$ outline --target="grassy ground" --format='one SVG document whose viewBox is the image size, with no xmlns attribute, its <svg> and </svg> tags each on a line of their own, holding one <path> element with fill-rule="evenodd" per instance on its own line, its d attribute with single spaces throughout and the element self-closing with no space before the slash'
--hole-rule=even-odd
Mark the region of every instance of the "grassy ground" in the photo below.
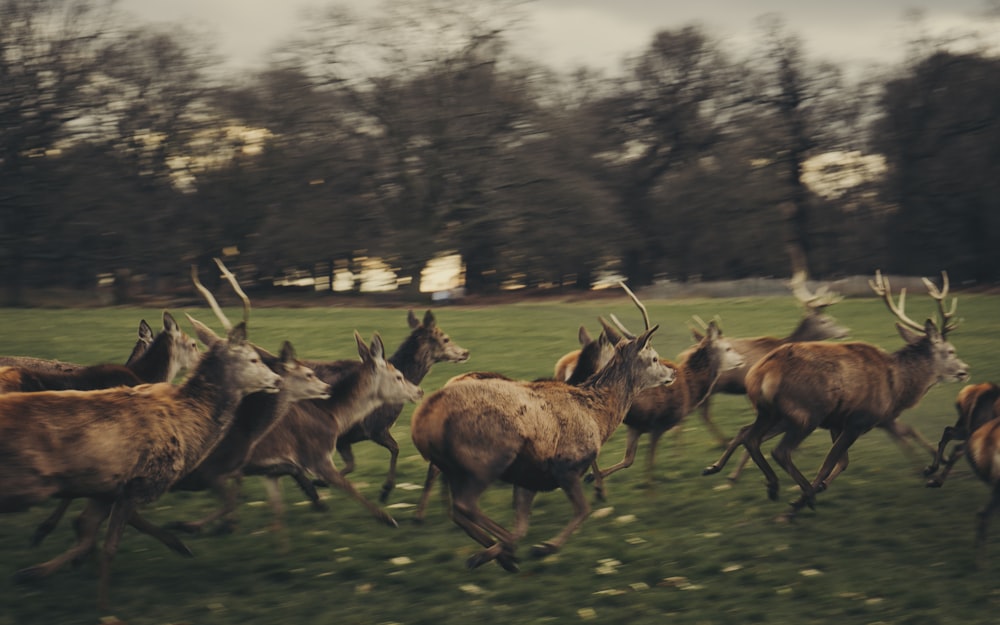
<svg viewBox="0 0 1000 625">
<path fill-rule="evenodd" d="M 476 545 L 450 522 L 436 495 L 423 526 L 409 521 L 426 469 L 408 436 L 409 407 L 393 431 L 401 444 L 400 483 L 389 504 L 401 527 L 393 530 L 376 523 L 338 492 L 326 494 L 330 512 L 311 512 L 292 485 L 285 486 L 287 530 L 274 532 L 260 481 L 247 479 L 238 531 L 233 535 L 188 537 L 195 559 L 178 558 L 150 539 L 128 529 L 113 567 L 112 610 L 95 610 L 96 567 L 93 561 L 24 587 L 0 578 L 0 625 L 96 623 L 113 615 L 128 624 L 421 623 L 728 623 L 994 623 L 1000 601 L 993 564 L 976 571 L 972 544 L 974 513 L 987 499 L 986 489 L 962 463 L 942 490 L 925 489 L 919 471 L 928 458 L 904 454 L 881 432 L 868 433 L 852 448 L 850 469 L 793 525 L 773 522 L 786 504 L 768 501 L 760 474 L 753 468 L 733 487 L 721 475 L 702 477 L 700 472 L 720 451 L 695 416 L 662 442 L 653 479 L 644 471 L 645 443 L 636 466 L 608 479 L 609 501 L 593 503 L 595 512 L 560 554 L 539 561 L 529 558 L 527 544 L 552 537 L 569 518 L 570 506 L 561 492 L 538 496 L 519 574 L 510 575 L 492 564 L 469 572 L 463 564 Z M 522 378 L 550 375 L 555 359 L 575 347 L 580 323 L 597 332 L 596 316 L 613 312 L 634 328 L 642 325 L 634 308 L 624 298 L 588 303 L 541 303 L 437 309 L 438 323 L 473 354 L 468 364 L 438 365 L 421 385 L 429 392 L 460 371 L 491 370 Z M 0 309 L 0 354 L 27 354 L 81 362 L 124 361 L 140 316 L 158 324 L 160 310 L 116 309 L 80 311 Z M 261 309 L 253 311 L 250 334 L 253 341 L 275 350 L 286 337 L 308 358 L 355 358 L 352 331 L 381 332 L 392 350 L 406 334 L 405 309 Z M 648 301 L 651 317 L 662 326 L 652 342 L 662 355 L 671 357 L 689 344 L 688 318 L 720 315 L 728 335 L 784 334 L 791 330 L 800 315 L 791 298 Z M 952 339 L 976 381 L 1000 380 L 1000 296 L 961 294 L 959 310 L 965 321 Z M 73 534 L 65 523 L 38 549 L 28 549 L 26 540 L 50 507 L 44 507 L 0 517 L 0 552 L 6 573 L 51 557 L 70 544 Z M 876 298 L 848 299 L 831 310 L 859 338 L 893 349 L 902 344 L 883 305 Z M 954 418 L 952 405 L 958 385 L 941 385 L 902 418 L 934 440 Z M 156 522 L 199 517 L 216 505 L 206 493 L 168 495 L 145 511 Z M 364 493 L 376 498 L 389 455 L 369 442 L 356 447 L 359 469 L 352 477 Z M 720 397 L 712 403 L 718 424 L 729 434 L 753 418 L 743 397 Z M 830 442 L 825 431 L 810 436 L 795 458 L 805 470 L 817 467 Z M 483 508 L 505 524 L 510 520 L 510 488 L 500 484 L 484 497 Z M 604 449 L 602 463 L 617 461 L 624 449 L 624 432 L 618 432 Z M 927 299 L 911 293 L 908 310 L 915 319 L 932 312 Z M 217 327 L 207 310 L 172 310 L 186 328 L 185 311 Z M 794 498 L 790 479 L 781 473 L 784 501 Z"/>
</svg>

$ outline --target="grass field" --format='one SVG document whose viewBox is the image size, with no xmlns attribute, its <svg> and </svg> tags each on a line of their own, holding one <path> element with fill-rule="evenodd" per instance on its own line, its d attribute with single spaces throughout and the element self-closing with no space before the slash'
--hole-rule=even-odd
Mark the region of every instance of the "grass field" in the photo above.
<svg viewBox="0 0 1000 625">
<path fill-rule="evenodd" d="M 285 485 L 287 530 L 274 532 L 262 485 L 256 478 L 246 479 L 237 533 L 186 538 L 196 558 L 179 558 L 148 537 L 127 529 L 112 570 L 112 609 L 96 611 L 96 565 L 92 560 L 31 585 L 17 585 L 0 576 L 0 625 L 98 623 L 113 616 L 131 625 L 324 623 L 355 624 L 578 623 L 880 623 L 893 624 L 996 623 L 1000 611 L 999 562 L 977 571 L 973 559 L 973 517 L 989 493 L 963 462 L 941 490 L 925 489 L 920 471 L 929 457 L 903 454 L 880 430 L 863 436 L 852 449 L 850 469 L 791 525 L 773 521 L 796 494 L 782 471 L 782 502 L 768 501 L 760 472 L 749 468 L 740 482 L 730 486 L 722 475 L 703 477 L 699 473 L 720 451 L 694 415 L 661 443 L 655 476 L 645 474 L 645 441 L 635 467 L 608 478 L 608 502 L 594 502 L 594 513 L 560 553 L 539 561 L 528 556 L 528 545 L 551 537 L 568 521 L 571 506 L 560 492 L 539 495 L 523 549 L 520 574 L 509 574 L 492 564 L 470 571 L 463 564 L 477 546 L 449 520 L 436 494 L 423 526 L 409 520 L 426 468 L 409 439 L 409 406 L 393 431 L 402 448 L 398 487 L 390 501 L 399 529 L 383 527 L 338 492 L 325 493 L 330 512 L 313 512 L 291 483 Z M 579 324 L 597 333 L 596 317 L 613 312 L 634 328 L 642 322 L 625 297 L 584 303 L 536 303 L 436 309 L 439 324 L 473 355 L 468 364 L 438 364 L 421 386 L 430 392 L 461 371 L 492 370 L 523 379 L 550 375 L 556 358 L 575 347 Z M 142 316 L 158 327 L 160 310 L 117 308 L 94 310 L 0 310 L 0 353 L 53 357 L 76 362 L 124 361 Z M 251 314 L 250 339 L 273 350 L 287 337 L 308 358 L 357 358 L 351 331 L 381 332 L 390 351 L 407 335 L 406 309 L 258 308 Z M 689 317 L 719 315 L 727 335 L 786 334 L 800 316 L 791 297 L 647 301 L 652 319 L 661 325 L 652 345 L 669 358 L 690 344 Z M 964 320 L 952 340 L 972 371 L 972 381 L 1000 380 L 1000 296 L 960 294 L 959 311 Z M 26 547 L 33 528 L 51 509 L 42 505 L 28 512 L 0 516 L 0 574 L 48 559 L 69 545 L 73 535 L 67 522 L 38 549 Z M 874 298 L 847 299 L 830 310 L 858 338 L 893 350 L 902 344 L 882 303 Z M 939 385 L 902 418 L 934 441 L 954 418 L 953 402 L 960 385 Z M 216 506 L 209 494 L 168 494 L 145 511 L 156 522 L 196 518 Z M 355 448 L 359 469 L 351 478 L 370 498 L 376 498 L 389 457 L 384 450 L 366 442 Z M 719 397 L 713 403 L 717 423 L 729 434 L 753 418 L 744 397 Z M 821 430 L 809 438 L 795 457 L 804 470 L 816 470 L 830 438 Z M 503 523 L 510 522 L 510 487 L 500 484 L 485 495 L 482 507 Z M 624 431 L 614 435 L 602 454 L 603 465 L 618 460 L 624 449 Z M 929 298 L 913 292 L 907 311 L 918 319 L 932 311 Z M 207 309 L 172 310 L 187 331 L 186 311 L 218 328 Z M 992 543 L 1000 554 L 1000 519 Z"/>
</svg>

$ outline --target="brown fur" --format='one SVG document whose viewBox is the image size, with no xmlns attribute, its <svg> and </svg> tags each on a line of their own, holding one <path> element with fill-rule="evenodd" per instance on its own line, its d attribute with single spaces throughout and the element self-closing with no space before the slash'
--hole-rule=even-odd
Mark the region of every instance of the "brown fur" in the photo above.
<svg viewBox="0 0 1000 625">
<path fill-rule="evenodd" d="M 238 401 L 249 392 L 270 388 L 276 391 L 277 376 L 265 368 L 246 343 L 245 327 L 241 324 L 231 332 L 228 342 L 216 339 L 194 373 L 180 386 L 163 383 L 95 391 L 64 391 L 0 395 L 0 456 L 5 458 L 4 470 L 0 474 L 0 512 L 19 512 L 50 497 L 88 497 L 92 505 L 84 524 L 87 528 L 76 547 L 49 562 L 18 572 L 18 579 L 32 579 L 49 574 L 93 546 L 99 526 L 111 514 L 101 560 L 100 604 L 106 603 L 109 567 L 125 524 L 133 518 L 136 505 L 156 500 L 181 476 L 196 467 L 230 427 Z"/>
<path fill-rule="evenodd" d="M 951 344 L 944 340 L 934 323 L 928 320 L 922 334 L 896 325 L 908 344 L 891 354 L 872 344 L 858 342 L 838 344 L 813 342 L 788 344 L 775 349 L 755 365 L 747 375 L 748 396 L 757 411 L 756 421 L 741 430 L 719 461 L 705 469 L 705 475 L 718 472 L 738 445 L 743 444 L 767 479 L 769 498 L 777 499 L 778 478 L 759 450 L 762 441 L 778 433 L 785 434 L 771 455 L 793 477 L 803 493 L 793 505 L 791 516 L 804 505 L 812 505 L 815 494 L 824 490 L 848 464 L 847 450 L 859 436 L 873 428 L 896 419 L 902 411 L 916 404 L 932 385 L 940 379 L 956 381 L 967 377 L 967 365 L 958 359 Z M 829 429 L 834 443 L 815 479 L 809 483 L 791 460 L 791 452 L 817 427 Z"/>
<path fill-rule="evenodd" d="M 620 342 L 610 363 L 578 388 L 558 381 L 521 382 L 498 376 L 468 377 L 442 387 L 418 406 L 411 420 L 411 436 L 420 454 L 443 474 L 452 496 L 452 520 L 486 549 L 468 559 L 470 568 L 495 559 L 507 570 L 517 570 L 515 551 L 517 541 L 526 533 L 532 500 L 537 492 L 562 488 L 573 503 L 574 517 L 559 535 L 533 549 L 537 556 L 557 551 L 590 512 L 583 493 L 580 478 L 596 458 L 600 448 L 620 424 L 635 394 L 642 389 L 671 381 L 674 376 L 647 344 L 655 327 L 636 339 Z M 513 533 L 482 513 L 478 505 L 479 496 L 497 479 L 514 485 L 516 517 Z"/>
<path fill-rule="evenodd" d="M 707 330 L 696 346 L 684 352 L 679 365 L 663 360 L 664 364 L 677 370 L 676 380 L 671 385 L 659 386 L 642 391 L 635 398 L 624 419 L 628 434 L 625 456 L 620 462 L 603 470 L 594 465 L 593 477 L 597 497 L 603 500 L 605 496 L 603 481 L 606 477 L 633 464 L 641 435 L 648 433 L 650 437 L 647 470 L 651 476 L 654 466 L 656 446 L 663 434 L 678 425 L 697 405 L 708 397 L 718 380 L 724 373 L 742 365 L 744 359 L 731 347 L 731 341 L 723 338 L 715 322 L 711 322 Z"/>
<path fill-rule="evenodd" d="M 992 516 L 1000 507 L 1000 417 L 1000 389 L 994 384 L 983 384 L 970 391 L 967 398 L 971 405 L 963 425 L 971 432 L 965 446 L 966 455 L 973 470 L 991 489 L 991 495 L 985 507 L 979 511 L 976 529 L 976 552 L 977 562 L 981 564 L 986 560 L 986 541 L 989 523 Z"/>
<path fill-rule="evenodd" d="M 407 319 L 411 332 L 388 361 L 412 383 L 418 386 L 434 364 L 441 362 L 463 362 L 469 359 L 469 351 L 456 344 L 437 324 L 433 313 L 427 310 L 422 322 L 409 310 Z M 396 469 L 399 452 L 399 447 L 390 430 L 397 420 L 404 406 L 402 402 L 384 404 L 371 412 L 360 422 L 355 424 L 337 437 L 336 449 L 345 462 L 341 475 L 347 475 L 353 471 L 355 464 L 351 447 L 354 443 L 370 440 L 390 451 L 389 470 L 380 492 L 380 501 L 385 503 L 395 486 Z"/>
<path fill-rule="evenodd" d="M 286 415 L 257 445 L 243 471 L 245 475 L 267 475 L 272 505 L 278 518 L 282 513 L 280 493 L 277 488 L 277 477 L 289 474 L 309 496 L 316 508 L 324 508 L 312 483 L 307 477 L 308 473 L 315 474 L 326 484 L 340 488 L 365 507 L 374 516 L 390 526 L 396 526 L 395 520 L 386 512 L 368 501 L 334 466 L 331 456 L 340 433 L 346 431 L 377 407 L 388 402 L 415 401 L 423 395 L 419 387 L 407 381 L 399 371 L 384 359 L 384 348 L 381 338 L 376 334 L 370 349 L 356 332 L 355 337 L 362 361 L 306 362 L 331 388 L 329 399 L 302 401 L 292 406 Z"/>
<path fill-rule="evenodd" d="M 952 440 L 965 441 L 974 430 L 1000 415 L 1000 386 L 988 382 L 968 385 L 962 388 L 957 395 L 955 406 L 958 418 L 954 426 L 945 426 L 932 464 L 925 469 L 925 473 L 929 478 L 926 484 L 929 487 L 941 487 L 955 463 L 965 453 L 965 445 L 960 442 L 954 447 L 941 472 L 937 473 L 943 458 L 947 444 Z"/>
</svg>

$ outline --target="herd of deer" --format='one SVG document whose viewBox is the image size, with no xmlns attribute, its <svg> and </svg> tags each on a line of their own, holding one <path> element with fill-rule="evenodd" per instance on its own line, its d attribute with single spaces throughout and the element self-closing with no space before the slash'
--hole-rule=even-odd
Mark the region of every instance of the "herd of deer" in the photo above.
<svg viewBox="0 0 1000 625">
<path fill-rule="evenodd" d="M 904 313 L 905 288 L 895 301 L 888 281 L 879 272 L 869 284 L 895 317 L 905 345 L 892 354 L 865 342 L 825 342 L 848 334 L 823 310 L 840 299 L 824 290 L 809 293 L 802 273 L 793 276 L 792 288 L 807 314 L 788 338 L 725 339 L 714 320 L 693 333 L 697 342 L 674 362 L 662 359 L 649 343 L 656 330 L 639 298 L 622 285 L 644 316 L 645 330 L 635 335 L 611 314 L 596 339 L 580 327 L 580 348 L 557 361 L 554 378 L 524 381 L 489 372 L 462 373 L 425 398 L 418 385 L 436 362 L 464 362 L 470 355 L 443 332 L 429 310 L 421 321 L 409 312 L 410 334 L 389 359 L 378 333 L 368 344 L 355 332 L 359 360 L 301 361 L 287 341 L 277 356 L 248 341 L 249 301 L 232 272 L 215 261 L 243 302 L 243 320 L 233 326 L 192 268 L 192 280 L 228 332 L 224 339 L 188 314 L 204 353 L 166 311 L 159 334 L 141 321 L 138 342 L 125 364 L 85 366 L 25 357 L 0 357 L 0 512 L 19 512 L 54 498 L 58 506 L 31 537 L 36 546 L 54 529 L 74 498 L 87 501 L 75 523 L 76 545 L 49 561 L 16 572 L 18 582 L 44 577 L 96 550 L 100 528 L 107 523 L 99 557 L 98 603 L 107 604 L 111 563 L 127 523 L 182 555 L 192 555 L 173 531 L 197 532 L 215 521 L 230 527 L 243 476 L 265 476 L 277 525 L 283 514 L 278 478 L 290 475 L 316 508 L 324 508 L 316 487 L 334 486 L 348 493 L 381 522 L 395 527 L 393 516 L 364 497 L 345 476 L 355 467 L 351 444 L 369 439 L 391 451 L 390 468 L 379 498 L 385 503 L 394 487 L 399 446 L 389 431 L 407 402 L 418 402 L 410 424 L 412 442 L 430 466 L 415 518 L 422 521 L 433 482 L 441 475 L 449 494 L 451 520 L 484 548 L 466 562 L 472 568 L 494 560 L 507 571 L 518 571 L 517 544 L 527 533 L 533 499 L 539 491 L 564 490 L 573 507 L 573 518 L 556 536 L 531 548 L 538 557 L 558 551 L 590 513 L 583 482 L 593 481 L 597 498 L 605 499 L 604 479 L 633 463 L 641 434 L 649 434 L 649 470 L 659 438 L 696 410 L 727 449 L 703 474 L 719 473 L 739 446 L 766 476 L 768 497 L 778 499 L 778 476 L 760 451 L 764 440 L 783 435 L 771 454 L 802 491 L 782 519 L 790 519 L 848 467 L 848 448 L 864 433 L 877 426 L 901 442 L 914 437 L 934 453 L 927 486 L 939 486 L 962 454 L 993 491 L 977 527 L 977 544 L 984 544 L 989 517 L 1000 504 L 1000 387 L 994 384 L 967 385 L 958 395 L 958 423 L 945 429 L 937 449 L 896 419 L 939 381 L 965 381 L 969 372 L 946 337 L 956 327 L 955 302 L 947 309 L 948 275 L 940 288 L 924 279 L 941 319 L 917 323 Z M 159 526 L 141 516 L 141 506 L 177 490 L 211 490 L 222 506 L 207 518 Z M 728 441 L 710 421 L 709 397 L 718 392 L 747 394 L 757 418 Z M 833 445 L 811 482 L 792 461 L 792 452 L 815 428 L 829 429 Z M 498 480 L 513 485 L 514 525 L 509 530 L 480 510 L 479 497 Z M 602 470 L 596 463 L 602 446 L 623 422 L 627 427 L 626 453 L 621 461 Z M 335 449 L 346 463 L 339 471 L 331 461 Z M 951 440 L 961 441 L 944 460 L 946 446 Z M 170 382 L 184 369 L 189 373 L 178 385 Z"/>
</svg>

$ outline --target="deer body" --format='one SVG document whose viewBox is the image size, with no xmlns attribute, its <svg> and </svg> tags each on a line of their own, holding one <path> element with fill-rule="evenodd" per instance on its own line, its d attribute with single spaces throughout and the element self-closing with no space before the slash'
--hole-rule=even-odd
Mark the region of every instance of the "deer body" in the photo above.
<svg viewBox="0 0 1000 625">
<path fill-rule="evenodd" d="M 655 327 L 634 340 L 621 341 L 610 363 L 577 388 L 558 381 L 520 382 L 497 376 L 467 376 L 436 391 L 417 407 L 411 421 L 411 438 L 423 457 L 440 470 L 452 492 L 452 520 L 486 549 L 469 558 L 468 566 L 474 567 L 495 559 L 507 570 L 517 570 L 514 552 L 518 540 L 526 533 L 532 500 L 537 492 L 562 488 L 573 503 L 574 517 L 558 536 L 534 548 L 536 556 L 556 552 L 590 512 L 583 494 L 580 478 L 596 458 L 600 448 L 621 423 L 634 395 L 645 388 L 672 381 L 674 374 L 647 344 Z M 514 485 L 516 520 L 513 533 L 480 512 L 478 498 L 497 479 Z"/>
<path fill-rule="evenodd" d="M 986 423 L 1000 416 L 1000 386 L 988 382 L 964 386 L 958 393 L 955 404 L 958 418 L 954 426 L 945 426 L 932 464 L 926 468 L 924 473 L 929 477 L 926 487 L 941 487 L 956 462 L 965 452 L 966 445 L 962 443 L 956 444 L 945 463 L 944 469 L 938 473 L 948 443 L 953 440 L 966 441 L 971 433 Z"/>
<path fill-rule="evenodd" d="M 984 408 L 988 406 L 989 410 L 983 409 L 980 415 L 983 419 L 980 423 L 976 423 L 967 440 L 964 451 L 975 474 L 990 486 L 991 494 L 986 506 L 978 512 L 978 519 L 976 529 L 976 547 L 977 561 L 982 563 L 986 556 L 986 541 L 989 522 L 992 516 L 1000 506 L 1000 417 L 1000 400 L 990 396 L 989 401 L 983 401 Z M 992 414 L 992 418 L 987 418 L 987 414 Z"/>
<path fill-rule="evenodd" d="M 407 314 L 411 333 L 388 360 L 410 382 L 418 386 L 436 362 L 463 362 L 469 359 L 469 351 L 452 342 L 449 336 L 438 327 L 434 316 L 428 309 L 421 323 L 411 311 Z M 355 443 L 369 439 L 390 451 L 389 471 L 380 493 L 380 500 L 385 503 L 394 487 L 399 447 L 390 430 L 397 420 L 404 406 L 403 402 L 383 404 L 372 411 L 360 422 L 351 426 L 337 438 L 336 449 L 346 463 L 340 473 L 346 475 L 353 471 L 355 464 L 351 446 Z"/>
<path fill-rule="evenodd" d="M 266 368 L 246 342 L 245 327 L 241 324 L 231 332 L 228 341 L 215 340 L 191 376 L 180 387 L 167 383 L 94 391 L 71 391 L 9 394 L 0 396 L 0 456 L 5 457 L 5 470 L 0 476 L 0 512 L 17 512 L 51 497 L 89 497 L 93 505 L 83 525 L 89 528 L 77 546 L 56 559 L 17 573 L 20 580 L 45 576 L 92 547 L 100 524 L 111 514 L 101 558 L 100 604 L 106 603 L 110 560 L 116 551 L 125 524 L 132 519 L 137 505 L 155 500 L 183 475 L 198 465 L 225 433 L 243 396 L 262 389 L 277 392 L 278 376 Z"/>
<path fill-rule="evenodd" d="M 945 313 L 941 303 L 947 291 L 947 279 L 943 291 L 931 290 L 942 311 L 941 332 L 931 319 L 921 326 L 907 317 L 900 306 L 893 304 L 887 283 L 879 273 L 872 287 L 886 302 L 889 309 L 902 321 L 896 326 L 907 344 L 891 354 L 872 344 L 858 342 L 839 344 L 813 342 L 784 345 L 771 352 L 751 368 L 747 376 L 748 397 L 758 413 L 756 420 L 741 430 L 719 461 L 705 469 L 704 474 L 718 473 L 738 444 L 743 444 L 766 478 L 769 498 L 777 499 L 779 479 L 760 451 L 760 443 L 779 432 L 784 435 L 772 453 L 775 460 L 799 485 L 803 494 L 792 506 L 791 516 L 804 505 L 812 506 L 815 494 L 822 491 L 848 464 L 847 450 L 857 438 L 874 427 L 892 423 L 904 409 L 914 406 L 937 381 L 958 381 L 968 377 L 968 366 L 957 357 L 953 346 L 943 336 L 955 326 L 949 321 L 954 312 Z M 829 429 L 834 442 L 814 480 L 810 483 L 792 461 L 791 454 L 804 438 L 818 427 Z"/>
<path fill-rule="evenodd" d="M 712 322 L 696 346 L 683 353 L 679 366 L 664 360 L 665 365 L 676 370 L 676 379 L 672 384 L 646 389 L 636 396 L 624 419 L 628 434 L 625 456 L 621 461 L 601 471 L 595 464 L 593 473 L 597 497 L 604 499 L 603 479 L 610 475 L 633 464 L 641 435 L 649 433 L 650 439 L 647 468 L 651 474 L 654 466 L 656 446 L 663 434 L 674 427 L 701 402 L 707 399 L 718 379 L 727 372 L 743 365 L 743 357 L 732 345 L 733 341 L 723 338 L 716 324 Z"/>
<path fill-rule="evenodd" d="M 306 474 L 312 472 L 327 484 L 341 488 L 365 507 L 374 516 L 390 526 L 397 526 L 390 515 L 368 501 L 334 466 L 331 457 L 340 433 L 346 431 L 383 403 L 395 403 L 418 400 L 422 395 L 420 388 L 406 380 L 400 372 L 384 360 L 384 345 L 377 333 L 370 348 L 355 334 L 362 361 L 307 362 L 319 378 L 330 385 L 330 399 L 302 401 L 293 405 L 282 420 L 260 440 L 243 470 L 244 475 L 267 475 L 272 505 L 277 513 L 281 512 L 280 494 L 276 488 L 277 477 L 290 474 L 309 495 L 315 507 L 322 507 L 318 494 Z"/>
</svg>

